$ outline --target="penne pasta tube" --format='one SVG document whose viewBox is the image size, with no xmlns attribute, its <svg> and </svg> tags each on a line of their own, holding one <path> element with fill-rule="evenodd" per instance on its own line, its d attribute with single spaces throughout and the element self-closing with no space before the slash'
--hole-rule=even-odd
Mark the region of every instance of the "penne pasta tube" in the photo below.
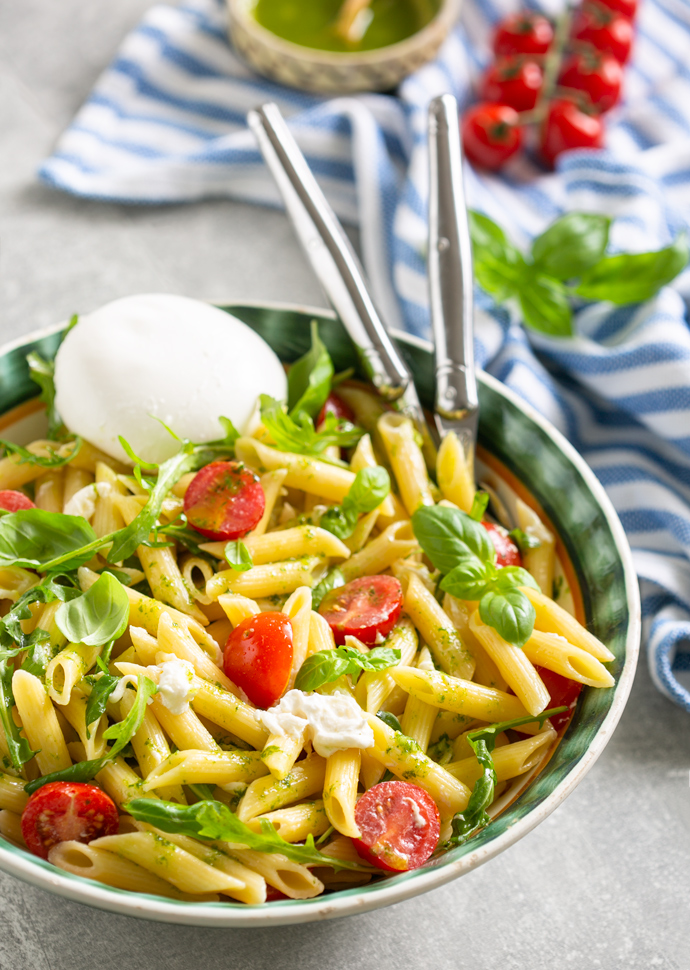
<svg viewBox="0 0 690 970">
<path fill-rule="evenodd" d="M 439 487 L 444 498 L 467 513 L 471 510 L 476 490 L 475 486 L 474 467 L 472 452 L 466 452 L 456 433 L 451 431 L 444 436 L 438 451 L 436 470 Z"/>
<path fill-rule="evenodd" d="M 182 564 L 181 571 L 183 582 L 193 598 L 199 603 L 203 605 L 210 605 L 211 601 L 205 591 L 206 584 L 214 574 L 214 570 L 209 562 L 205 559 L 198 556 L 187 556 Z M 198 586 L 195 580 L 195 571 L 201 575 L 201 582 Z"/>
<path fill-rule="evenodd" d="M 32 749 L 36 751 L 35 759 L 41 774 L 48 774 L 71 766 L 72 762 L 55 710 L 41 680 L 27 671 L 19 669 L 15 670 L 12 680 L 12 690 L 25 735 Z"/>
<path fill-rule="evenodd" d="M 325 809 L 323 799 L 296 804 L 261 816 L 257 816 L 248 823 L 249 827 L 257 833 L 261 833 L 261 822 L 266 821 L 272 824 L 278 834 L 288 842 L 302 842 L 311 834 L 315 839 L 326 832 L 330 825 Z"/>
<path fill-rule="evenodd" d="M 537 615 L 535 625 L 536 629 L 546 633 L 554 633 L 563 636 L 572 644 L 579 647 L 592 655 L 598 660 L 605 662 L 615 659 L 615 655 L 602 643 L 580 624 L 577 620 L 551 599 L 540 592 L 528 587 L 520 587 L 530 600 L 535 609 Z"/>
<path fill-rule="evenodd" d="M 225 615 L 232 625 L 234 627 L 246 619 L 261 612 L 260 608 L 254 600 L 238 594 L 227 593 L 219 596 L 217 601 L 220 605 Z"/>
<path fill-rule="evenodd" d="M 312 609 L 310 617 L 308 651 L 308 655 L 325 650 L 335 649 L 335 642 L 333 633 L 326 619 L 320 614 Z"/>
<path fill-rule="evenodd" d="M 64 513 L 70 501 L 81 489 L 85 488 L 94 482 L 94 476 L 89 472 L 75 467 L 70 464 L 65 467 L 63 490 L 63 506 L 62 510 Z"/>
<path fill-rule="evenodd" d="M 411 782 L 420 786 L 430 794 L 438 806 L 442 819 L 452 817 L 466 808 L 471 794 L 470 789 L 426 756 L 415 742 L 390 728 L 374 715 L 368 714 L 367 719 L 374 733 L 374 745 L 367 750 L 367 754 L 377 760 L 397 777 Z"/>
<path fill-rule="evenodd" d="M 413 695 L 408 695 L 401 722 L 402 733 L 414 740 L 425 754 L 429 745 L 431 734 L 438 712 L 437 708 L 426 703 Z M 420 650 L 420 655 L 416 665 L 418 669 L 427 670 L 434 670 L 429 649 L 425 647 Z"/>
<path fill-rule="evenodd" d="M 498 782 L 518 777 L 538 765 L 557 736 L 555 731 L 550 727 L 533 737 L 494 748 L 492 756 Z M 471 788 L 482 775 L 484 770 L 479 764 L 476 757 L 473 755 L 462 760 L 445 765 L 445 770 Z"/>
<path fill-rule="evenodd" d="M 390 567 L 392 563 L 399 559 L 404 558 L 420 548 L 414 536 L 409 519 L 391 524 L 379 535 L 358 552 L 353 555 L 339 567 L 347 582 L 362 576 L 373 575 L 383 572 Z"/>
<path fill-rule="evenodd" d="M 417 576 L 410 575 L 404 601 L 404 609 L 418 630 L 422 638 L 427 643 L 436 662 L 446 672 L 467 681 L 471 679 L 475 669 L 475 660 L 451 620 L 431 593 Z"/>
<path fill-rule="evenodd" d="M 131 742 L 143 779 L 148 780 L 152 773 L 167 760 L 170 754 L 170 749 L 164 733 L 152 710 L 147 707 L 141 724 L 133 736 Z M 147 791 L 153 788 L 157 788 L 157 794 L 160 798 L 186 804 L 186 799 L 180 785 L 173 783 L 169 786 L 142 786 L 142 790 Z M 134 691 L 126 690 L 120 705 L 120 710 L 123 718 L 129 713 L 135 701 Z"/>
<path fill-rule="evenodd" d="M 315 897 L 324 891 L 323 883 L 305 866 L 289 860 L 279 853 L 268 854 L 252 850 L 238 850 L 222 843 L 214 844 L 263 877 L 268 884 L 290 898 L 298 899 Z"/>
<path fill-rule="evenodd" d="M 151 701 L 150 708 L 162 728 L 179 750 L 199 749 L 215 753 L 219 751 L 219 746 L 213 737 L 201 723 L 194 710 L 190 709 L 178 714 L 173 714 L 163 703 L 159 695 L 154 695 Z"/>
<path fill-rule="evenodd" d="M 396 412 L 385 412 L 378 421 L 378 430 L 382 438 L 388 458 L 393 470 L 403 504 L 410 516 L 420 505 L 434 505 L 434 500 L 423 454 L 420 446 L 417 442 L 415 429 L 411 420 Z"/>
<path fill-rule="evenodd" d="M 151 665 L 155 664 L 155 659 L 156 655 L 160 650 L 157 639 L 150 635 L 143 627 L 129 626 L 129 632 L 135 652 L 137 662 L 145 666 Z"/>
<path fill-rule="evenodd" d="M 529 536 L 539 541 L 539 545 L 534 548 L 526 550 L 523 554 L 523 564 L 537 582 L 543 594 L 548 597 L 552 596 L 555 561 L 555 536 L 545 525 L 535 511 L 518 498 L 515 507 L 518 527 Z"/>
<path fill-rule="evenodd" d="M 363 788 L 367 790 L 380 782 L 382 777 L 386 770 L 382 764 L 374 758 L 369 755 L 366 750 L 361 753 L 361 763 L 360 778 Z"/>
<path fill-rule="evenodd" d="M 284 779 L 290 772 L 305 743 L 305 731 L 298 735 L 282 734 L 269 735 L 261 755 L 263 761 L 273 777 L 279 780 Z"/>
<path fill-rule="evenodd" d="M 548 706 L 550 699 L 550 694 L 524 650 L 505 641 L 496 630 L 482 622 L 477 609 L 470 617 L 470 628 L 481 644 L 488 655 L 494 662 L 509 686 L 530 714 L 538 714 Z"/>
<path fill-rule="evenodd" d="M 160 786 L 203 784 L 210 784 L 222 786 L 239 782 L 250 783 L 258 778 L 268 774 L 268 769 L 261 759 L 261 753 L 254 751 L 214 751 L 187 749 L 176 751 L 169 755 L 148 773 L 143 785 L 143 791 L 160 790 Z"/>
<path fill-rule="evenodd" d="M 20 814 L 23 810 L 28 800 L 28 796 L 24 789 L 25 781 L 0 771 L 0 809 Z"/>
<path fill-rule="evenodd" d="M 390 668 L 386 670 L 366 672 L 360 676 L 355 689 L 355 696 L 363 709 L 371 713 L 376 713 L 383 705 L 395 689 L 396 683 L 390 674 Z M 417 651 L 418 641 L 417 634 L 411 621 L 403 616 L 384 643 L 386 647 L 392 649 L 399 649 L 401 653 L 400 665 L 407 666 L 411 664 Z"/>
<path fill-rule="evenodd" d="M 366 468 L 376 467 L 379 463 L 375 456 L 370 435 L 365 433 L 360 439 L 357 445 L 350 461 L 350 469 L 356 473 Z M 395 504 L 391 495 L 389 494 L 379 507 L 378 512 L 385 517 L 393 517 L 396 512 Z"/>
<path fill-rule="evenodd" d="M 118 756 L 115 760 L 104 767 L 95 777 L 96 782 L 103 788 L 121 810 L 124 810 L 125 805 L 131 800 L 142 796 L 142 779 L 130 768 L 122 757 Z M 154 798 L 158 797 L 155 793 L 149 792 L 147 797 Z"/>
<path fill-rule="evenodd" d="M 27 591 L 39 583 L 39 577 L 25 569 L 15 566 L 8 566 L 6 567 L 0 567 L 0 599 L 9 599 L 14 603 Z"/>
<path fill-rule="evenodd" d="M 287 469 L 280 468 L 264 473 L 260 478 L 260 483 L 264 492 L 265 500 L 265 504 L 264 511 L 260 520 L 255 527 L 248 535 L 252 537 L 257 537 L 263 535 L 268 529 L 274 509 L 287 475 Z"/>
<path fill-rule="evenodd" d="M 282 611 L 291 620 L 293 639 L 293 656 L 292 667 L 287 689 L 293 688 L 298 671 L 307 657 L 312 607 L 312 596 L 310 587 L 304 586 L 295 590 L 285 603 Z"/>
<path fill-rule="evenodd" d="M 216 600 L 220 595 L 229 592 L 252 598 L 259 598 L 292 593 L 299 587 L 316 585 L 317 579 L 313 574 L 318 569 L 323 569 L 323 559 L 318 556 L 307 556 L 299 559 L 287 560 L 276 563 L 255 566 L 244 572 L 238 572 L 231 569 L 219 571 L 207 584 L 206 591 L 211 600 Z"/>
<path fill-rule="evenodd" d="M 315 556 L 347 559 L 350 555 L 350 549 L 334 535 L 326 530 L 315 526 L 304 525 L 257 536 L 250 534 L 242 540 L 251 554 L 255 566 L 308 556 Z M 206 543 L 201 548 L 220 559 L 224 558 L 225 543 Z"/>
<path fill-rule="evenodd" d="M 261 471 L 269 471 L 283 469 L 287 471 L 284 482 L 286 486 L 299 489 L 311 494 L 323 497 L 334 503 L 341 503 L 354 481 L 354 474 L 346 469 L 302 455 L 280 451 L 261 443 L 254 438 L 240 437 L 235 444 L 235 451 L 237 459 Z"/>
<path fill-rule="evenodd" d="M 63 479 L 61 470 L 46 471 L 35 480 L 35 489 L 34 500 L 36 507 L 51 512 L 62 512 L 63 508 Z"/>
<path fill-rule="evenodd" d="M 355 809 L 361 761 L 361 749 L 349 749 L 334 752 L 327 758 L 323 792 L 323 801 L 327 817 L 333 827 L 343 835 L 358 838 L 361 834 L 355 819 Z"/>
<path fill-rule="evenodd" d="M 46 684 L 49 695 L 54 702 L 60 705 L 65 705 L 69 702 L 73 687 L 91 668 L 99 655 L 102 648 L 98 646 L 89 646 L 82 643 L 68 645 L 50 661 L 46 669 Z"/>
<path fill-rule="evenodd" d="M 368 541 L 379 517 L 379 510 L 376 509 L 371 512 L 360 517 L 351 535 L 345 540 L 345 544 L 352 553 L 360 551 Z"/>
<path fill-rule="evenodd" d="M 0 489 L 20 490 L 25 485 L 39 478 L 44 472 L 44 467 L 21 461 L 20 455 L 10 455 L 0 459 Z M 55 451 L 55 443 L 43 440 L 38 440 L 27 445 L 27 450 L 33 454 L 49 458 Z"/>
<path fill-rule="evenodd" d="M 5 809 L 0 810 L 0 836 L 10 841 L 23 848 L 26 847 L 21 828 L 21 818 L 20 814 Z"/>
<path fill-rule="evenodd" d="M 313 753 L 295 765 L 289 775 L 280 781 L 270 776 L 256 780 L 250 784 L 237 808 L 237 817 L 246 822 L 253 818 L 321 793 L 323 790 L 326 766 L 326 760 Z"/>
<path fill-rule="evenodd" d="M 263 749 L 269 733 L 260 722 L 255 709 L 231 693 L 214 684 L 195 678 L 193 685 L 194 694 L 191 703 L 194 711 L 259 750 Z"/>
<path fill-rule="evenodd" d="M 489 723 L 511 720 L 526 716 L 528 712 L 516 696 L 454 677 L 450 677 L 439 671 L 420 670 L 412 667 L 397 667 L 391 669 L 391 675 L 397 683 L 410 693 L 431 705 Z"/>
<path fill-rule="evenodd" d="M 570 643 L 560 635 L 535 630 L 522 649 L 526 657 L 533 663 L 553 671 L 567 678 L 592 687 L 605 688 L 613 686 L 615 681 L 609 671 L 590 653 Z"/>
<path fill-rule="evenodd" d="M 171 654 L 182 660 L 188 661 L 193 667 L 197 676 L 218 685 L 234 693 L 238 690 L 233 683 L 207 653 L 200 647 L 184 624 L 178 622 L 168 614 L 163 614 L 160 619 L 158 627 L 158 651 Z M 218 660 L 222 662 L 219 655 Z"/>
<path fill-rule="evenodd" d="M 476 608 L 474 604 L 457 599 L 450 594 L 446 593 L 443 602 L 443 608 L 475 659 L 475 670 L 472 679 L 477 683 L 504 691 L 507 689 L 507 683 L 470 628 L 469 618 Z"/>
<path fill-rule="evenodd" d="M 68 722 L 76 732 L 84 748 L 85 759 L 90 760 L 101 757 L 105 753 L 106 743 L 103 734 L 108 725 L 107 717 L 103 715 L 87 727 L 86 720 L 87 697 L 75 690 L 71 695 L 69 701 L 61 707 L 61 711 Z"/>
</svg>

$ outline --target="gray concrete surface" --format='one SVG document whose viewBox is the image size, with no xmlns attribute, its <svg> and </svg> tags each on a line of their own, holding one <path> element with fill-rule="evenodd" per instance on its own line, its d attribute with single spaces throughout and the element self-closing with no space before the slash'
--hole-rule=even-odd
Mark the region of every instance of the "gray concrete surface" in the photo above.
<svg viewBox="0 0 690 970">
<path fill-rule="evenodd" d="M 690 967 L 690 720 L 654 691 L 643 661 L 625 716 L 607 750 L 581 786 L 554 815 L 509 852 L 449 886 L 386 910 L 324 924 L 272 929 L 227 931 L 168 926 L 115 916 L 57 898 L 0 874 L 0 969 L 7 970 L 184 970 L 191 967 L 290 970 L 431 968 L 481 970 L 604 970 Z M 323 303 L 282 214 L 231 202 L 210 202 L 191 206 L 136 210 L 73 200 L 37 185 L 33 173 L 124 36 L 150 0 L 57 0 L 3 0 L 0 13 L 0 342 L 133 291 L 163 290 L 216 299 L 275 299 Z"/>
</svg>

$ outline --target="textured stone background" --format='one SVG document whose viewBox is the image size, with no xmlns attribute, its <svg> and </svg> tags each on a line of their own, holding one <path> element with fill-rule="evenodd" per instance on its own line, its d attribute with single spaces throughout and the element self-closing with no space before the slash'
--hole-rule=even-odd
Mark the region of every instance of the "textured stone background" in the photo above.
<svg viewBox="0 0 690 970">
<path fill-rule="evenodd" d="M 254 931 L 197 929 L 136 921 L 71 903 L 0 874 L 0 969 L 12 970 L 182 970 L 190 967 L 289 970 L 422 968 L 484 970 L 604 970 L 690 967 L 690 727 L 687 716 L 655 693 L 643 662 L 625 716 L 603 757 L 569 800 L 532 834 L 488 865 L 435 892 L 379 912 L 322 924 Z M 1 342 L 136 291 L 167 291 L 216 300 L 264 299 L 319 304 L 324 303 L 282 214 L 225 200 L 156 209 L 136 209 L 78 201 L 38 186 L 33 172 L 82 101 L 128 29 L 135 24 L 150 0 L 4 0 L 0 5 L 0 333 Z"/>
</svg>

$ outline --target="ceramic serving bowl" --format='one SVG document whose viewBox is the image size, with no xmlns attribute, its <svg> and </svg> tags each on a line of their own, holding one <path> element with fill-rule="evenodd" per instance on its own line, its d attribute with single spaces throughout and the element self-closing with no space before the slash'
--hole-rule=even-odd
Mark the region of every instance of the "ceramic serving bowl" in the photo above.
<svg viewBox="0 0 690 970">
<path fill-rule="evenodd" d="M 234 46 L 259 73 L 288 86 L 314 92 L 327 94 L 391 90 L 404 78 L 432 59 L 456 22 L 459 14 L 460 0 L 442 0 L 438 13 L 424 28 L 401 42 L 370 51 L 360 52 L 330 52 L 307 47 L 283 39 L 259 24 L 252 12 L 255 0 L 228 0 L 231 39 Z"/>
<path fill-rule="evenodd" d="M 638 589 L 628 544 L 616 514 L 596 477 L 564 437 L 528 406 L 491 377 L 480 375 L 479 456 L 484 466 L 498 476 L 545 517 L 559 537 L 557 550 L 579 619 L 616 654 L 610 668 L 617 682 L 612 689 L 584 689 L 573 717 L 559 744 L 533 772 L 520 778 L 501 798 L 497 817 L 467 843 L 440 856 L 422 868 L 359 887 L 308 900 L 288 900 L 252 907 L 237 903 L 188 903 L 118 890 L 62 871 L 0 837 L 0 869 L 32 884 L 71 899 L 117 913 L 177 923 L 212 926 L 258 926 L 307 922 L 371 910 L 409 898 L 453 880 L 502 852 L 544 820 L 578 784 L 603 751 L 621 715 L 631 687 L 639 650 L 640 616 Z M 321 337 L 330 349 L 337 372 L 357 364 L 353 349 L 340 323 L 329 313 L 284 306 L 223 306 L 256 330 L 286 363 L 294 360 L 309 348 L 309 321 L 317 318 Z M 40 435 L 44 418 L 24 359 L 32 349 L 51 358 L 60 344 L 62 325 L 30 335 L 0 349 L 0 435 L 25 442 Z M 433 360 L 429 344 L 398 334 L 397 342 L 413 370 L 422 402 L 429 407 L 433 399 Z"/>
</svg>

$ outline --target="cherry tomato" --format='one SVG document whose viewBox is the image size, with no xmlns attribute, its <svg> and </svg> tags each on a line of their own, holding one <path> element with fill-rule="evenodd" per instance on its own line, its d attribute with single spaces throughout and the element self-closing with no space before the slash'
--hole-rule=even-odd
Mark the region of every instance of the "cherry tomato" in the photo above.
<svg viewBox="0 0 690 970">
<path fill-rule="evenodd" d="M 518 151 L 522 143 L 522 130 L 519 124 L 519 117 L 515 109 L 507 105 L 480 103 L 467 110 L 462 120 L 462 138 L 465 155 L 475 165 L 494 170 L 499 168 Z"/>
<path fill-rule="evenodd" d="M 229 635 L 224 652 L 224 672 L 246 694 L 250 701 L 258 707 L 266 709 L 274 704 L 286 690 L 291 673 L 293 657 L 293 631 L 291 621 L 285 614 L 277 612 L 264 612 L 249 617 L 240 623 Z"/>
<path fill-rule="evenodd" d="M 551 718 L 551 722 L 555 729 L 559 730 L 569 719 L 576 704 L 583 685 L 541 666 L 534 667 L 541 677 L 550 695 L 550 700 L 547 708 L 554 708 L 562 706 L 567 706 L 568 710 Z"/>
<path fill-rule="evenodd" d="M 266 903 L 271 902 L 284 900 L 291 898 L 274 887 L 267 885 L 266 888 Z"/>
<path fill-rule="evenodd" d="M 559 81 L 559 86 L 585 92 L 593 106 L 604 112 L 613 107 L 620 99 L 623 76 L 623 69 L 619 62 L 611 55 L 591 50 L 574 53 L 565 63 Z"/>
<path fill-rule="evenodd" d="M 522 11 L 506 18 L 497 25 L 493 40 L 493 49 L 496 56 L 520 53 L 529 54 L 546 54 L 554 38 L 554 31 L 551 22 L 540 14 L 530 11 Z"/>
<path fill-rule="evenodd" d="M 605 7 L 624 17 L 632 22 L 636 17 L 638 6 L 638 0 L 599 0 L 599 3 Z"/>
<path fill-rule="evenodd" d="M 191 481 L 184 498 L 184 510 L 190 525 L 207 538 L 218 541 L 238 539 L 256 526 L 263 514 L 265 507 L 265 495 L 257 476 L 241 463 L 229 461 L 218 461 L 211 463 L 200 470 Z"/>
<path fill-rule="evenodd" d="M 31 795 L 21 816 L 22 835 L 30 851 L 46 860 L 50 849 L 58 843 L 72 840 L 87 843 L 102 836 L 116 834 L 119 827 L 119 817 L 117 809 L 111 798 L 99 788 L 92 784 L 69 782 L 53 782 L 44 785 Z"/>
<path fill-rule="evenodd" d="M 344 644 L 346 635 L 354 635 L 365 644 L 372 647 L 376 642 L 378 635 L 385 638 L 391 631 L 401 613 L 403 597 L 400 581 L 392 576 L 376 575 L 361 577 L 329 592 L 320 603 L 319 610 L 331 627 L 337 644 Z"/>
<path fill-rule="evenodd" d="M 352 840 L 360 856 L 370 863 L 387 871 L 405 871 L 419 867 L 425 863 L 437 847 L 440 834 L 440 816 L 437 806 L 429 794 L 418 786 L 402 781 L 390 781 L 377 784 L 364 793 L 356 804 L 355 819 L 362 837 Z"/>
<path fill-rule="evenodd" d="M 518 56 L 501 58 L 488 68 L 483 76 L 480 86 L 480 95 L 483 101 L 501 103 L 520 111 L 531 110 L 536 104 L 543 79 L 542 66 L 532 59 Z"/>
<path fill-rule="evenodd" d="M 496 550 L 496 563 L 499 567 L 512 566 L 522 566 L 522 558 L 518 547 L 509 536 L 508 531 L 500 525 L 491 522 L 485 521 L 482 524 L 488 532 L 491 539 Z"/>
<path fill-rule="evenodd" d="M 598 50 L 611 54 L 623 65 L 629 58 L 634 38 L 634 30 L 630 21 L 604 6 L 597 3 L 587 3 L 577 14 L 573 22 L 572 37 L 577 40 L 589 42 Z"/>
<path fill-rule="evenodd" d="M 22 491 L 8 489 L 6 490 L 0 490 L 0 508 L 12 512 L 26 509 L 35 508 L 35 504 Z"/>
<path fill-rule="evenodd" d="M 600 117 L 589 115 L 567 100 L 558 99 L 551 102 L 548 114 L 540 134 L 540 150 L 545 160 L 552 165 L 557 157 L 564 151 L 577 148 L 601 148 L 603 143 L 604 126 Z"/>
<path fill-rule="evenodd" d="M 320 412 L 316 423 L 318 428 L 325 420 L 327 414 L 330 413 L 334 414 L 338 420 L 344 420 L 355 424 L 355 417 L 354 413 L 347 403 L 335 393 L 331 392 L 323 406 Z"/>
</svg>

